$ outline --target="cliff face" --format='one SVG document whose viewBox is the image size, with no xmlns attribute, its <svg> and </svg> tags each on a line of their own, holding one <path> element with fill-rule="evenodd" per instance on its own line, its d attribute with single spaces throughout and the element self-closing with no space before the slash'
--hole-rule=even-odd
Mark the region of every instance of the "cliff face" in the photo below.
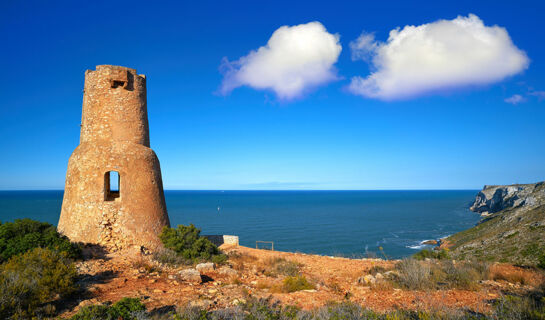
<svg viewBox="0 0 545 320">
<path fill-rule="evenodd" d="M 450 248 L 452 257 L 459 259 L 475 258 L 485 260 L 507 262 L 524 265 L 536 265 L 541 257 L 545 257 L 545 182 L 533 184 L 521 184 L 505 186 L 486 186 L 477 195 L 475 201 L 470 209 L 475 212 L 481 213 L 484 217 L 479 224 L 474 227 L 448 237 L 441 246 Z"/>
<path fill-rule="evenodd" d="M 545 193 L 540 186 L 544 184 L 543 183 L 529 184 L 521 184 L 505 186 L 484 186 L 483 190 L 478 193 L 475 200 L 469 210 L 480 213 L 483 217 L 498 212 L 507 208 L 524 207 L 522 206 L 532 207 L 543 203 L 545 199 Z"/>
</svg>

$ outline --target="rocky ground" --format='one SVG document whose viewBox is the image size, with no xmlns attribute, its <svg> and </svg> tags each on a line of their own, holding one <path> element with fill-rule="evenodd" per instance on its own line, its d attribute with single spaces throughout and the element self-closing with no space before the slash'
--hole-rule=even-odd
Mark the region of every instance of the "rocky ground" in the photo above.
<svg viewBox="0 0 545 320">
<path fill-rule="evenodd" d="M 62 317 L 68 317 L 85 305 L 117 301 L 124 297 L 139 297 L 149 310 L 157 309 L 172 310 L 178 307 L 192 305 L 212 309 L 228 307 L 244 302 L 251 297 L 262 298 L 271 297 L 287 305 L 295 305 L 305 309 L 322 306 L 329 302 L 349 300 L 376 311 L 386 311 L 400 308 L 413 309 L 465 308 L 477 311 L 487 311 L 492 301 L 506 291 L 511 291 L 523 293 L 533 290 L 533 286 L 544 281 L 542 273 L 525 270 L 533 280 L 524 285 L 500 281 L 483 281 L 477 290 L 443 290 L 413 291 L 401 289 L 381 281 L 382 274 L 369 275 L 372 269 L 379 269 L 386 274 L 398 262 L 379 259 L 353 259 L 253 249 L 241 246 L 221 248 L 230 258 L 227 263 L 221 266 L 205 264 L 175 268 L 162 265 L 152 259 L 152 255 L 136 250 L 106 254 L 86 251 L 87 259 L 78 263 L 79 272 L 84 275 L 80 281 L 84 291 L 77 300 L 66 303 Z M 297 263 L 301 272 L 316 288 L 289 293 L 282 293 L 277 289 L 285 276 L 271 273 L 269 264 L 278 257 Z M 520 268 L 507 265 L 499 265 L 507 273 L 521 272 Z"/>
</svg>

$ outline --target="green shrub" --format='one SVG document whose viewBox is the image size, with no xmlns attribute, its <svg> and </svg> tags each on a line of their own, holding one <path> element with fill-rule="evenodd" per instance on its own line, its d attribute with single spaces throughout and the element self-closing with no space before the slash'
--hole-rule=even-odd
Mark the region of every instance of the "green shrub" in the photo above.
<svg viewBox="0 0 545 320">
<path fill-rule="evenodd" d="M 425 260 L 426 258 L 433 259 L 443 260 L 444 259 L 449 259 L 449 255 L 448 250 L 444 249 L 439 250 L 425 249 L 420 251 L 413 255 L 413 258 L 419 260 Z"/>
<path fill-rule="evenodd" d="M 495 302 L 495 315 L 497 319 L 512 319 L 545 320 L 545 301 L 542 299 L 541 301 L 527 297 L 509 296 L 505 296 Z"/>
<path fill-rule="evenodd" d="M 67 256 L 72 258 L 76 258 L 80 256 L 81 252 L 79 245 L 70 242 L 66 237 L 59 234 L 53 225 L 29 219 L 18 219 L 13 222 L 9 222 L 0 224 L 0 262 L 5 261 L 15 255 L 21 254 L 38 247 L 43 248 L 47 248 L 55 251 L 66 252 Z"/>
<path fill-rule="evenodd" d="M 452 261 L 447 261 L 441 265 L 441 269 L 444 271 L 445 279 L 437 279 L 440 281 L 444 281 L 448 286 L 452 288 L 472 290 L 473 289 L 477 289 L 478 285 L 478 280 L 482 280 L 484 276 L 484 271 L 480 269 L 480 265 L 478 265 L 467 263 L 459 263 L 455 265 Z"/>
<path fill-rule="evenodd" d="M 542 269 L 545 269 L 545 254 L 543 254 L 539 257 L 537 266 Z"/>
<path fill-rule="evenodd" d="M 161 263 L 173 266 L 178 266 L 189 265 L 193 264 L 193 260 L 185 258 L 177 253 L 176 251 L 169 249 L 164 248 L 153 253 L 153 259 Z"/>
<path fill-rule="evenodd" d="M 215 258 L 213 257 L 221 255 L 220 249 L 206 238 L 200 236 L 200 229 L 196 228 L 193 224 L 189 226 L 178 225 L 177 229 L 165 227 L 160 235 L 160 238 L 165 247 L 174 251 L 178 254 L 187 259 L 190 259 L 194 261 L 203 260 L 212 260 L 213 258 L 219 261 L 227 258 Z"/>
<path fill-rule="evenodd" d="M 477 313 L 460 310 L 443 309 L 436 311 L 420 311 L 398 310 L 386 312 L 376 312 L 351 302 L 331 303 L 323 307 L 310 310 L 302 310 L 293 306 L 288 306 L 284 307 L 278 303 L 272 302 L 270 298 L 266 299 L 259 299 L 252 298 L 246 303 L 239 305 L 235 308 L 228 308 L 208 311 L 194 307 L 183 308 L 178 310 L 178 314 L 174 317 L 169 319 L 194 320 L 208 320 L 233 319 L 256 320 L 359 320 L 470 320 L 499 319 L 501 318 L 487 317 Z"/>
<path fill-rule="evenodd" d="M 108 320 L 112 320 L 116 319 L 110 316 L 109 313 L 110 308 L 106 305 L 89 305 L 91 306 L 86 306 L 80 309 L 79 312 L 70 318 L 72 320 L 95 320 L 101 319 Z"/>
<path fill-rule="evenodd" d="M 135 319 L 145 318 L 138 315 L 145 315 L 146 307 L 136 298 L 124 298 L 111 306 L 105 305 L 95 305 L 83 307 L 77 314 L 70 318 L 72 320 L 116 320 L 120 319 L 125 320 L 137 320 Z"/>
<path fill-rule="evenodd" d="M 286 277 L 283 281 L 282 287 L 282 291 L 289 293 L 292 292 L 303 290 L 308 290 L 316 288 L 309 282 L 308 281 L 305 276 L 301 275 L 296 275 L 298 276 L 290 276 Z"/>
<path fill-rule="evenodd" d="M 56 252 L 48 249 L 36 248 L 21 255 L 14 256 L 0 266 L 0 318 L 5 319 L 10 317 L 17 318 L 24 318 L 33 316 L 47 309 L 44 305 L 54 300 L 57 295 L 65 296 L 76 290 L 75 281 L 77 273 L 74 265 L 67 256 L 65 252 Z"/>
<path fill-rule="evenodd" d="M 228 256 L 226 254 L 220 253 L 221 254 L 213 255 L 210 260 L 214 263 L 217 264 L 223 264 L 228 260 Z"/>
</svg>

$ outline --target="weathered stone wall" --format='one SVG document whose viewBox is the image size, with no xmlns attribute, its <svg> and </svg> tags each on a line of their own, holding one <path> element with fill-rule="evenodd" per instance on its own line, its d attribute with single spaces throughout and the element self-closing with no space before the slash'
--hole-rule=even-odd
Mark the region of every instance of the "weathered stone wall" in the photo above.
<svg viewBox="0 0 545 320">
<path fill-rule="evenodd" d="M 238 246 L 239 244 L 239 238 L 238 236 L 230 235 L 203 235 L 203 237 L 204 237 L 211 241 L 211 242 L 217 246 L 220 246 L 224 244 L 234 245 Z"/>
<path fill-rule="evenodd" d="M 145 76 L 137 74 L 135 69 L 116 66 L 103 65 L 96 67 L 96 71 L 88 70 L 85 75 L 85 85 L 80 143 L 69 159 L 63 203 L 58 229 L 72 240 L 99 244 L 113 250 L 135 245 L 154 248 L 160 245 L 158 235 L 164 226 L 169 226 L 169 220 L 165 204 L 159 160 L 150 148 L 146 96 L 146 81 Z M 120 177 L 119 192 L 115 197 L 110 197 L 106 175 L 111 171 L 117 171 Z"/>
</svg>

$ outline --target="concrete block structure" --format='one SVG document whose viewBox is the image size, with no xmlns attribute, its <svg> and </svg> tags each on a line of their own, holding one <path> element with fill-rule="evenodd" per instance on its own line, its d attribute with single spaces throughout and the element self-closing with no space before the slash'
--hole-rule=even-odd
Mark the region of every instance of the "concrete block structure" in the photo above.
<svg viewBox="0 0 545 320">
<path fill-rule="evenodd" d="M 161 244 L 158 236 L 164 226 L 170 225 L 165 202 L 159 160 L 150 145 L 147 110 L 146 79 L 144 75 L 138 75 L 135 69 L 118 66 L 100 65 L 94 70 L 86 70 L 85 77 L 80 143 L 69 159 L 62 209 L 57 229 L 73 241 L 98 244 L 112 250 L 116 250 L 136 245 L 151 249 L 157 248 Z"/>
</svg>

